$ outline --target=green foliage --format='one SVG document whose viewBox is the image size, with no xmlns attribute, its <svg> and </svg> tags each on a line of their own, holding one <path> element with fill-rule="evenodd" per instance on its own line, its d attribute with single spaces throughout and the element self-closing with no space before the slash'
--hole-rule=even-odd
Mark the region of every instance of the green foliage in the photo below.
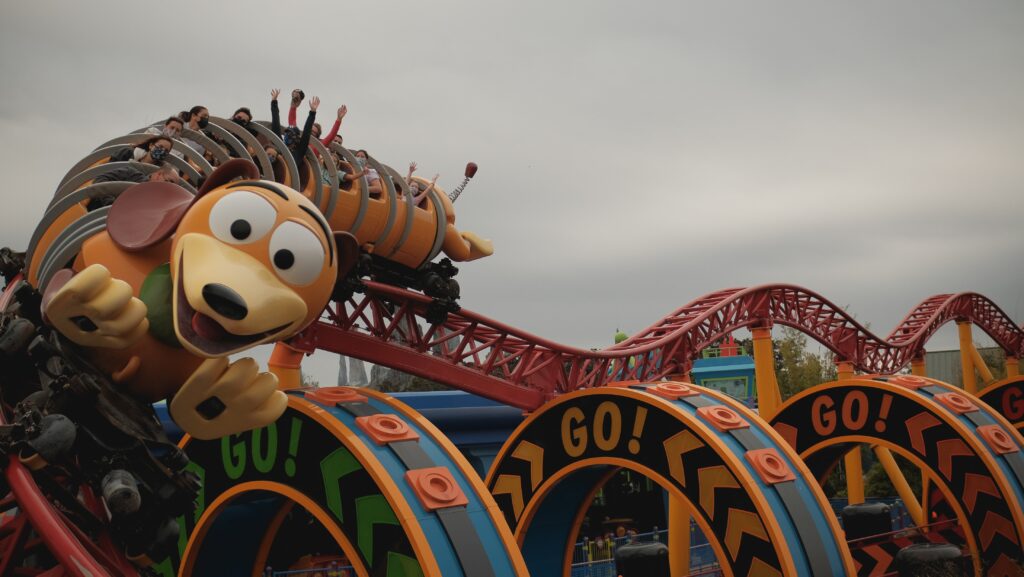
<svg viewBox="0 0 1024 577">
<path fill-rule="evenodd" d="M 896 491 L 883 467 L 869 447 L 861 444 L 862 466 L 865 472 L 864 477 L 864 490 L 866 498 L 893 498 L 898 497 Z M 845 498 L 847 494 L 845 459 L 840 459 L 827 478 L 823 486 L 824 491 L 828 497 Z M 914 493 L 920 496 L 921 490 L 921 474 L 919 469 L 910 461 L 893 452 L 896 462 Z"/>
<path fill-rule="evenodd" d="M 829 352 L 819 355 L 807 350 L 809 340 L 807 336 L 799 330 L 784 326 L 779 337 L 772 337 L 775 355 L 776 375 L 782 397 L 785 400 L 804 389 L 836 379 L 836 370 L 833 355 Z"/>
<path fill-rule="evenodd" d="M 411 375 L 392 369 L 375 371 L 371 379 L 370 387 L 379 391 L 388 393 L 405 392 L 445 391 L 451 389 L 445 385 L 420 377 Z"/>
<path fill-rule="evenodd" d="M 867 468 L 865 479 L 865 496 L 870 497 L 892 497 L 897 496 L 896 491 L 880 462 L 876 460 Z M 921 472 L 914 464 L 894 452 L 893 454 L 896 462 L 914 493 L 919 496 L 921 492 Z"/>
<path fill-rule="evenodd" d="M 1006 378 L 1006 359 L 1005 352 L 999 347 L 985 349 L 979 350 L 980 355 L 985 363 L 991 371 L 995 380 L 1000 380 Z"/>
<path fill-rule="evenodd" d="M 827 497 L 832 498 L 846 498 L 848 494 L 846 481 L 845 468 L 841 459 L 830 472 L 825 482 L 822 487 Z"/>
</svg>

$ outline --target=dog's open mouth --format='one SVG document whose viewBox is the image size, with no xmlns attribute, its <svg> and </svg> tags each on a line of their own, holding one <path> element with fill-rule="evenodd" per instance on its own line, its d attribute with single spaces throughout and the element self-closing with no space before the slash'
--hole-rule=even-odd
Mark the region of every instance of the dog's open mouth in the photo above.
<svg viewBox="0 0 1024 577">
<path fill-rule="evenodd" d="M 254 345 L 286 329 L 288 323 L 267 331 L 250 335 L 239 335 L 231 332 L 225 328 L 215 319 L 194 309 L 190 304 L 184 290 L 183 275 L 183 257 L 179 263 L 176 286 L 177 302 L 175 316 L 179 336 L 204 354 L 213 357 L 222 356 L 239 351 Z"/>
</svg>

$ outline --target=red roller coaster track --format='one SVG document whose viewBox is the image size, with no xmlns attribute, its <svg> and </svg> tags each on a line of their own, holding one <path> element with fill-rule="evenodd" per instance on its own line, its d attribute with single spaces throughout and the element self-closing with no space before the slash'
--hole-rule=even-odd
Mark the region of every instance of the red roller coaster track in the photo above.
<svg viewBox="0 0 1024 577">
<path fill-rule="evenodd" d="M 626 341 L 603 350 L 591 351 L 560 345 L 467 310 L 450 315 L 443 325 L 429 325 L 424 318 L 431 299 L 417 293 L 374 282 L 366 282 L 366 293 L 329 305 L 325 318 L 290 343 L 301 350 L 325 349 L 405 371 L 530 411 L 557 394 L 603 385 L 615 380 L 650 380 L 687 372 L 700 351 L 735 329 L 780 324 L 799 329 L 835 352 L 837 360 L 849 362 L 866 373 L 893 373 L 924 355 L 924 345 L 940 326 L 950 321 L 969 320 L 981 328 L 1011 356 L 1020 356 L 1024 349 L 1024 334 L 994 302 L 976 293 L 935 295 L 918 304 L 884 340 L 874 335 L 837 306 L 812 291 L 788 284 L 720 290 L 692 301 Z"/>
</svg>

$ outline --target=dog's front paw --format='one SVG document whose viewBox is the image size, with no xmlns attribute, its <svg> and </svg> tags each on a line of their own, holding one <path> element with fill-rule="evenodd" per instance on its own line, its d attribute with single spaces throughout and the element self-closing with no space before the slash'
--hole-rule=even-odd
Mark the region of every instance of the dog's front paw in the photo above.
<svg viewBox="0 0 1024 577">
<path fill-rule="evenodd" d="M 250 358 L 244 358 L 230 364 L 226 357 L 205 360 L 173 398 L 170 404 L 171 415 L 183 430 L 198 439 L 209 440 L 265 426 L 277 420 L 284 412 L 287 406 L 287 396 L 277 388 L 277 377 L 270 373 L 259 373 L 256 361 Z"/>
<path fill-rule="evenodd" d="M 147 308 L 142 301 L 134 297 L 131 287 L 124 281 L 112 278 L 110 272 L 103 265 L 93 264 L 72 277 L 47 302 L 44 309 L 45 316 L 59 332 L 77 344 L 91 347 L 124 348 L 133 344 L 148 331 Z"/>
</svg>

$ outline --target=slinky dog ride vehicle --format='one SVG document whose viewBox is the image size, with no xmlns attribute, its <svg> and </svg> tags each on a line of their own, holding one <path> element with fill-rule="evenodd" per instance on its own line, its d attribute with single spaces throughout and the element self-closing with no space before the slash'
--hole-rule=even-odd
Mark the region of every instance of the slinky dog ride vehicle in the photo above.
<svg viewBox="0 0 1024 577">
<path fill-rule="evenodd" d="M 103 544 L 106 568 L 117 573 L 118 558 L 125 554 L 142 566 L 163 555 L 179 536 L 175 519 L 189 510 L 199 487 L 184 453 L 168 441 L 148 403 L 168 398 L 173 419 L 194 439 L 212 439 L 266 425 L 279 417 L 287 404 L 276 377 L 247 357 L 229 363 L 228 357 L 257 345 L 289 339 L 318 318 L 331 295 L 359 289 L 358 273 L 417 288 L 436 298 L 438 315 L 457 309 L 458 288 L 450 262 L 432 263 L 442 251 L 458 261 L 490 255 L 490 243 L 455 229 L 451 200 L 436 188 L 416 207 L 395 171 L 370 159 L 384 181 L 384 193 L 372 199 L 365 178 L 347 182 L 339 176 L 348 168 L 317 143 L 299 170 L 281 139 L 255 122 L 251 132 L 227 120 L 213 119 L 205 133 L 187 131 L 181 136 L 202 144 L 211 154 L 206 158 L 175 138 L 175 148 L 184 155 L 165 157 L 181 174 L 180 186 L 148 177 L 156 166 L 117 160 L 150 136 L 141 130 L 106 142 L 66 173 L 23 255 L 4 249 L 2 271 L 10 282 L 5 292 L 0 340 L 5 366 L 0 449 L 16 458 L 47 486 L 43 491 L 58 503 L 57 525 L 97 530 L 80 541 Z M 272 167 L 263 146 L 280 149 L 282 160 Z M 91 494 L 92 512 L 81 505 L 83 492 Z M 347 150 L 334 146 L 337 157 L 355 160 Z M 143 183 L 123 176 L 134 172 L 147 177 Z M 110 509 L 110 522 L 104 526 L 103 503 Z"/>
</svg>

